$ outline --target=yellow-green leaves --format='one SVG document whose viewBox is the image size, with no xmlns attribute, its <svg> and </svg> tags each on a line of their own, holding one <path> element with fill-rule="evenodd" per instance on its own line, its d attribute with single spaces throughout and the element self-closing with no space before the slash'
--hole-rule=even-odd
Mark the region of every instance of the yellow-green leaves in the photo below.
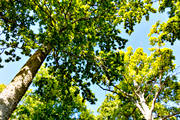
<svg viewBox="0 0 180 120">
<path fill-rule="evenodd" d="M 0 84 L 0 94 L 4 89 L 5 87 L 6 89 L 6 85 L 2 84 Z"/>
<path fill-rule="evenodd" d="M 79 114 L 78 118 L 80 119 L 84 119 L 85 117 L 91 120 L 95 119 L 95 117 L 92 113 L 91 111 L 86 108 L 85 102 L 82 102 L 83 99 L 78 92 L 77 94 L 76 91 L 80 89 L 79 88 L 73 85 L 74 80 L 70 81 L 70 86 L 66 85 L 69 84 L 66 82 L 62 83 L 63 79 L 59 80 L 60 74 L 57 78 L 47 71 L 51 70 L 43 66 L 38 73 L 35 79 L 34 84 L 36 87 L 36 89 L 32 91 L 33 90 L 28 90 L 23 98 L 21 103 L 18 106 L 11 117 L 11 119 L 18 119 L 33 120 L 38 119 L 36 120 L 45 119 L 72 119 L 77 114 Z M 66 76 L 67 78 L 67 75 L 62 76 Z"/>
<path fill-rule="evenodd" d="M 124 28 L 128 34 L 130 34 L 134 31 L 133 26 L 136 23 L 140 23 L 143 16 L 145 16 L 147 21 L 149 20 L 149 12 L 155 13 L 156 11 L 157 10 L 153 8 L 151 3 L 146 1 L 131 1 L 129 2 L 121 1 L 119 5 L 118 5 L 116 9 L 118 8 L 117 12 L 118 16 L 114 21 L 114 22 L 112 23 L 116 25 L 121 23 L 122 21 L 124 24 Z"/>
<path fill-rule="evenodd" d="M 170 8 L 169 12 L 168 10 L 169 18 L 166 22 L 160 23 L 160 21 L 156 22 L 156 24 L 152 26 L 152 28 L 149 35 L 150 37 L 150 43 L 151 45 L 155 45 L 157 43 L 158 46 L 160 46 L 166 41 L 171 42 L 169 43 L 174 44 L 175 41 L 180 39 L 180 11 L 180 2 L 175 0 L 176 1 L 170 0 L 171 1 L 162 0 L 162 2 L 160 2 L 159 10 L 160 12 L 164 12 L 166 8 Z M 151 35 L 155 34 L 158 36 L 153 36 Z"/>
<path fill-rule="evenodd" d="M 130 117 L 138 119 L 143 119 L 142 115 L 139 115 L 143 113 L 138 107 L 137 110 L 135 104 L 137 103 L 142 104 L 140 99 L 145 99 L 145 102 L 150 110 L 153 105 L 155 105 L 155 110 L 153 107 L 153 113 L 158 114 L 161 118 L 171 111 L 177 112 L 176 110 L 168 109 L 166 105 L 162 104 L 162 101 L 167 103 L 169 101 L 178 103 L 177 97 L 179 92 L 178 88 L 179 86 L 174 75 L 172 75 L 175 68 L 175 64 L 173 62 L 174 58 L 172 49 L 166 48 L 150 48 L 151 54 L 147 55 L 143 50 L 143 48 L 138 48 L 133 52 L 132 47 L 128 47 L 125 52 L 121 50 L 116 53 L 111 52 L 107 53 L 100 52 L 99 64 L 103 72 L 98 74 L 103 74 L 101 79 L 102 85 L 108 86 L 109 90 L 104 87 L 104 89 L 118 95 L 108 96 L 102 105 L 99 109 L 100 114 L 98 117 L 102 119 L 113 118 L 115 116 L 116 119 L 123 119 L 123 116 L 126 116 L 126 119 Z M 157 103 L 158 104 L 154 104 L 153 102 L 157 94 L 159 94 L 159 98 L 156 98 Z M 121 111 L 128 108 L 128 113 Z M 120 62 L 118 63 L 114 61 L 119 58 Z M 118 58 L 116 55 L 122 56 Z M 157 99 L 161 99 L 159 103 Z M 134 112 L 130 114 L 133 110 Z M 118 96 L 118 98 L 114 98 Z M 119 105 L 118 107 L 115 105 Z M 138 116 L 135 114 L 139 114 Z"/>
<path fill-rule="evenodd" d="M 151 0 L 70 0 L 30 0 L 18 1 L 14 0 L 8 1 L 4 1 L 0 1 L 0 17 L 2 32 L 6 38 L 0 41 L 0 45 L 8 49 L 13 48 L 10 52 L 6 51 L 5 54 L 8 55 L 15 52 L 16 48 L 21 49 L 23 54 L 30 55 L 32 49 L 36 49 L 42 46 L 50 45 L 51 51 L 47 58 L 50 74 L 46 72 L 40 73 L 37 77 L 36 85 L 39 85 L 39 94 L 45 98 L 51 98 L 56 97 L 57 89 L 53 90 L 51 88 L 57 88 L 61 86 L 61 94 L 68 94 L 71 90 L 78 94 L 80 89 L 67 89 L 71 86 L 78 86 L 81 88 L 83 98 L 88 100 L 93 104 L 95 100 L 94 95 L 90 90 L 89 87 L 91 83 L 103 84 L 109 87 L 116 87 L 115 92 L 123 98 L 133 96 L 133 100 L 137 100 L 137 92 L 147 91 L 145 97 L 147 97 L 148 101 L 152 101 L 153 96 L 157 89 L 150 89 L 154 87 L 160 88 L 160 83 L 166 84 L 174 86 L 173 82 L 166 82 L 169 81 L 173 81 L 171 77 L 167 79 L 163 76 L 167 76 L 174 68 L 172 50 L 165 48 L 159 49 L 153 48 L 150 56 L 143 52 L 142 47 L 134 51 L 130 46 L 126 52 L 122 51 L 115 52 L 115 50 L 124 48 L 127 40 L 120 37 L 121 29 L 120 31 L 118 25 L 123 25 L 123 27 L 129 35 L 134 31 L 134 27 L 138 22 L 139 24 L 144 16 L 148 22 L 150 13 L 154 13 L 157 11 L 152 7 L 153 1 Z M 161 46 L 165 40 L 173 43 L 175 40 L 180 38 L 179 28 L 179 2 L 176 0 L 173 1 L 161 0 L 160 4 L 159 11 L 163 11 L 167 8 L 170 8 L 169 15 L 169 20 L 165 23 L 157 22 L 153 27 L 149 35 L 151 44 Z M 121 100 L 128 104 L 124 109 L 128 108 L 130 102 L 125 100 Z M 153 36 L 154 34 L 158 34 L 158 36 Z M 166 94 L 171 91 L 165 91 Z M 33 29 L 34 24 L 36 27 Z M 15 59 L 19 59 L 17 56 Z M 13 58 L 7 60 L 7 62 Z"/>
</svg>

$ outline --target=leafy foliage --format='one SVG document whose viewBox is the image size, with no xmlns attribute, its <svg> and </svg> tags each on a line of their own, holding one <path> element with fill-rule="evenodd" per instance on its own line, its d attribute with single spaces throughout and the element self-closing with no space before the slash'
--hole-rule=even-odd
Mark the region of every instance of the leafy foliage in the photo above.
<svg viewBox="0 0 180 120">
<path fill-rule="evenodd" d="M 128 48 L 127 52 L 120 51 L 115 53 L 115 50 L 124 48 L 127 40 L 118 36 L 121 32 L 118 26 L 122 25 L 126 32 L 130 35 L 134 30 L 135 24 L 140 23 L 143 16 L 149 21 L 149 14 L 157 11 L 152 7 L 153 1 L 149 0 L 71 0 L 64 0 L 60 1 L 56 0 L 0 0 L 0 24 L 3 37 L 0 39 L 0 55 L 4 54 L 8 57 L 5 60 L 0 57 L 0 61 L 11 62 L 20 60 L 21 56 L 17 54 L 17 50 L 21 49 L 21 54 L 30 56 L 34 49 L 44 49 L 47 47 L 51 47 L 51 52 L 47 58 L 46 66 L 48 67 L 48 73 L 40 73 L 42 76 L 36 78 L 34 84 L 38 86 L 38 91 L 29 94 L 31 96 L 26 96 L 24 104 L 20 105 L 19 110 L 15 113 L 20 119 L 21 115 L 26 119 L 30 112 L 34 120 L 37 117 L 49 118 L 48 114 L 52 117 L 62 117 L 55 114 L 61 111 L 67 118 L 71 115 L 78 102 L 83 109 L 85 108 L 83 102 L 76 100 L 81 90 L 83 99 L 95 104 L 96 98 L 89 88 L 90 84 L 98 84 L 102 89 L 110 91 L 117 94 L 117 96 L 109 95 L 101 108 L 99 109 L 100 113 L 104 113 L 107 101 L 112 101 L 112 116 L 108 111 L 104 116 L 100 115 L 100 119 L 111 119 L 115 118 L 124 119 L 130 117 L 137 119 L 143 119 L 140 113 L 142 106 L 142 99 L 146 101 L 145 105 L 152 108 L 149 110 L 159 117 L 165 118 L 170 114 L 179 110 L 178 108 L 167 107 L 166 102 L 171 101 L 178 102 L 179 84 L 176 79 L 176 77 L 171 74 L 175 68 L 173 61 L 174 57 L 171 50 L 167 48 L 152 48 L 153 53 L 149 56 L 140 48 L 133 53 L 132 48 Z M 173 44 L 179 38 L 179 20 L 180 12 L 179 8 L 180 4 L 178 0 L 160 0 L 159 12 L 164 12 L 166 8 L 170 8 L 169 15 L 169 20 L 165 23 L 157 22 L 153 27 L 149 35 L 151 44 L 161 46 L 164 41 L 168 41 Z M 128 107 L 133 107 L 126 113 L 120 108 L 114 105 L 113 101 L 117 101 L 118 105 L 125 109 Z M 88 116 L 90 112 L 86 110 L 82 112 L 82 117 Z M 34 110 L 26 105 L 33 105 L 36 99 Z M 71 110 L 65 114 L 63 110 L 67 108 Z M 159 36 L 153 38 L 154 33 Z M 69 100 L 74 102 L 72 106 Z M 61 105 L 61 109 L 59 110 L 58 105 Z M 136 115 L 129 114 L 134 112 Z M 39 113 L 38 110 L 44 112 Z M 47 112 L 47 107 L 50 108 Z M 137 106 L 140 111 L 136 108 Z M 105 86 L 108 88 L 103 88 Z"/>
<path fill-rule="evenodd" d="M 143 116 L 140 112 L 136 107 L 134 103 L 133 105 L 132 102 L 130 100 L 126 99 L 126 100 L 121 98 L 117 95 L 109 94 L 107 94 L 105 99 L 101 106 L 100 106 L 98 110 L 99 114 L 97 117 L 98 120 L 112 120 L 116 119 L 120 120 L 124 120 L 132 118 L 136 120 L 136 119 L 141 120 L 143 120 Z"/>
<path fill-rule="evenodd" d="M 22 54 L 29 55 L 32 49 L 36 48 L 42 44 L 50 44 L 60 55 L 66 55 L 65 53 L 71 50 L 71 53 L 74 49 L 78 55 L 80 51 L 93 50 L 97 43 L 99 47 L 103 50 L 108 51 L 112 48 L 115 48 L 115 42 L 118 42 L 118 47 L 123 48 L 126 41 L 118 36 L 120 32 L 116 26 L 124 22 L 124 27 L 128 33 L 133 33 L 133 27 L 136 22 L 140 23 L 142 16 L 149 16 L 149 12 L 155 12 L 156 10 L 151 7 L 152 5 L 151 3 L 140 1 L 119 1 L 105 0 L 107 1 L 95 0 L 90 1 L 88 0 L 82 1 L 78 0 L 68 1 L 70 0 L 57 1 L 41 0 L 43 1 L 36 0 L 26 1 L 2 0 L 0 3 L 1 12 L 0 10 L 0 20 L 2 32 L 5 36 L 5 39 L 0 42 L 3 47 L 1 51 L 6 51 L 6 55 L 11 55 L 5 62 L 15 61 L 16 57 L 15 53 L 16 49 L 22 49 Z M 35 31 L 33 28 L 34 25 L 39 26 Z M 19 55 L 16 59 L 19 60 Z M 74 48 L 72 51 L 70 48 Z"/>
<path fill-rule="evenodd" d="M 95 62 L 96 62 L 95 57 L 97 55 L 102 51 L 106 53 L 112 50 L 120 49 L 125 47 L 126 39 L 120 37 L 121 30 L 117 26 L 122 24 L 127 33 L 131 34 L 134 30 L 134 25 L 140 22 L 144 15 L 148 19 L 150 12 L 154 13 L 157 10 L 152 7 L 152 3 L 148 1 L 141 1 L 137 0 L 133 1 L 105 0 L 65 0 L 59 1 L 55 0 L 27 0 L 23 1 L 9 0 L 2 0 L 0 3 L 0 17 L 2 33 L 6 37 L 0 41 L 2 53 L 1 54 L 5 53 L 8 58 L 4 62 L 9 62 L 19 60 L 20 56 L 16 55 L 17 48 L 21 50 L 21 54 L 27 55 L 31 55 L 31 51 L 38 48 L 43 49 L 47 47 L 47 46 L 51 48 L 51 53 L 47 58 L 47 64 L 55 75 L 62 74 L 62 73 L 66 75 L 65 81 L 70 80 L 75 80 L 74 85 L 81 86 L 83 97 L 92 103 L 95 101 L 93 94 L 89 90 L 90 81 L 85 83 L 88 79 L 92 77 L 92 72 L 94 72 Z M 93 79 L 92 83 L 96 83 L 96 79 Z M 36 28 L 32 29 L 35 24 Z"/>
<path fill-rule="evenodd" d="M 149 32 L 149 36 L 151 36 L 150 40 L 151 44 L 151 45 L 155 45 L 155 43 L 159 43 L 157 44 L 160 45 L 166 41 L 170 42 L 173 45 L 176 39 L 180 40 L 180 2 L 177 0 L 169 0 L 171 1 L 166 0 L 162 0 L 159 7 L 159 12 L 164 12 L 168 8 L 171 10 L 168 10 L 169 18 L 167 22 L 160 23 L 160 21 L 156 22 L 155 26 L 154 24 L 153 26 L 150 33 Z M 158 35 L 158 37 L 154 36 L 151 35 L 156 34 Z"/>
<path fill-rule="evenodd" d="M 151 55 L 149 56 L 145 53 L 144 53 L 142 48 L 138 48 L 134 53 L 131 47 L 127 47 L 127 52 L 120 51 L 118 52 L 119 56 L 123 56 L 122 65 L 117 65 L 111 60 L 112 63 L 106 65 L 108 60 L 101 58 L 102 64 L 100 64 L 108 69 L 103 69 L 104 73 L 101 81 L 106 81 L 99 85 L 102 89 L 115 93 L 116 95 L 111 94 L 106 96 L 107 97 L 102 105 L 99 109 L 101 119 L 106 119 L 110 118 L 115 119 L 131 119 L 129 118 L 138 119 L 143 119 L 140 113 L 147 119 L 145 115 L 152 111 L 157 119 L 163 118 L 172 114 L 178 113 L 180 107 L 171 106 L 166 103 L 173 102 L 177 105 L 179 104 L 179 83 L 176 77 L 173 73 L 175 66 L 173 63 L 174 57 L 171 49 L 165 48 L 151 48 Z M 118 79 L 118 84 L 106 84 L 112 81 L 111 77 L 115 81 Z M 114 75 L 112 71 L 118 71 L 119 75 Z M 114 67 L 107 67 L 112 65 Z M 109 59 L 113 59 L 111 56 Z M 131 108 L 128 111 L 127 108 Z M 107 85 L 105 86 L 107 87 L 103 86 L 102 85 Z M 121 78 L 120 80 L 117 78 Z M 112 111 L 114 112 L 107 112 Z"/>
<path fill-rule="evenodd" d="M 85 103 L 86 102 L 82 102 L 82 98 L 79 94 L 75 94 L 75 93 L 78 88 L 76 87 L 71 86 L 65 87 L 67 85 L 47 73 L 49 72 L 46 68 L 42 67 L 40 71 L 38 73 L 35 79 L 34 84 L 35 85 L 37 89 L 35 91 L 29 90 L 23 98 L 23 99 L 11 117 L 11 119 L 23 119 L 32 120 L 37 119 L 35 120 L 48 119 L 48 120 L 55 119 L 61 120 L 66 119 L 73 119 L 78 117 L 78 119 L 82 119 L 84 118 L 88 120 L 91 120 L 95 118 L 91 111 L 87 110 Z M 43 85 L 42 87 L 42 83 L 43 81 Z"/>
<path fill-rule="evenodd" d="M 0 85 L 0 94 L 6 86 L 7 85 L 1 84 Z"/>
</svg>

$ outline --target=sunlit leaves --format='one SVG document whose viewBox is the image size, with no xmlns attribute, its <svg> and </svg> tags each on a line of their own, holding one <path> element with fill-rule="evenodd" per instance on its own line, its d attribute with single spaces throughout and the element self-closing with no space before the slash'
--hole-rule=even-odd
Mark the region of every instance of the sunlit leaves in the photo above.
<svg viewBox="0 0 180 120">
<path fill-rule="evenodd" d="M 167 9 L 165 8 L 170 8 L 170 10 L 168 10 L 169 18 L 167 22 L 160 23 L 160 21 L 156 22 L 156 24 L 152 26 L 152 28 L 149 35 L 150 36 L 150 41 L 151 45 L 155 45 L 157 43 L 159 45 L 160 45 L 166 41 L 170 42 L 173 45 L 175 41 L 180 39 L 180 8 L 180 2 L 176 0 L 168 1 L 166 0 L 162 0 L 162 2 L 160 2 L 159 11 L 162 12 L 163 12 Z M 154 37 L 153 34 L 157 34 L 159 36 Z"/>
<path fill-rule="evenodd" d="M 0 94 L 2 92 L 5 87 L 6 89 L 6 85 L 2 84 L 0 84 Z"/>
<path fill-rule="evenodd" d="M 47 58 L 48 67 L 51 67 L 51 71 L 56 75 L 64 73 L 66 77 L 60 76 L 68 86 L 71 83 L 67 80 L 75 80 L 74 85 L 79 85 L 83 92 L 83 97 L 94 103 L 94 96 L 89 89 L 90 83 L 100 83 L 100 79 L 103 74 L 93 75 L 97 72 L 102 72 L 98 68 L 103 66 L 97 64 L 96 54 L 98 56 L 102 50 L 106 55 L 101 60 L 112 58 L 115 56 L 116 58 L 106 61 L 105 65 L 108 65 L 108 72 L 112 73 L 112 75 L 108 76 L 109 82 L 108 84 L 111 85 L 113 80 L 119 77 L 117 72 L 123 70 L 123 68 L 116 69 L 116 64 L 122 64 L 119 60 L 119 54 L 109 52 L 109 51 L 124 48 L 127 41 L 118 35 L 122 32 L 118 29 L 118 25 L 124 24 L 124 28 L 130 35 L 133 31 L 133 28 L 136 23 L 140 23 L 142 16 L 149 16 L 149 12 L 155 12 L 155 10 L 150 2 L 138 1 L 139 0 L 131 1 L 116 1 L 108 0 L 104 1 L 100 0 L 87 0 L 83 1 L 79 0 L 71 0 L 73 1 L 65 0 L 60 1 L 48 0 L 33 0 L 29 1 L 0 1 L 2 7 L 0 17 L 1 18 L 3 34 L 5 34 L 5 39 L 1 41 L 2 45 L 8 47 L 6 49 L 13 48 L 13 52 L 14 60 L 11 56 L 5 61 L 8 62 L 21 59 L 16 54 L 16 49 L 22 50 L 21 54 L 27 55 L 31 55 L 31 50 L 48 45 L 52 48 L 52 52 Z M 12 53 L 7 51 L 6 54 Z M 35 28 L 33 28 L 35 24 Z"/>
<path fill-rule="evenodd" d="M 25 119 L 29 120 L 40 119 L 73 119 L 77 118 L 82 119 L 87 119 L 91 120 L 95 119 L 95 117 L 92 113 L 91 111 L 86 108 L 85 102 L 82 102 L 82 98 L 79 93 L 75 92 L 80 89 L 79 88 L 74 86 L 73 87 L 71 82 L 69 86 L 61 81 L 60 81 L 55 77 L 53 77 L 53 75 L 48 73 L 48 69 L 43 67 L 42 67 L 40 71 L 38 73 L 35 79 L 34 84 L 36 88 L 34 91 L 30 90 L 28 91 L 24 97 L 23 96 L 22 102 L 17 108 L 11 117 L 13 119 Z"/>
<path fill-rule="evenodd" d="M 47 65 L 49 73 L 42 77 L 34 83 L 39 86 L 38 95 L 41 95 L 43 100 L 56 97 L 57 91 L 51 89 L 61 85 L 61 93 L 69 95 L 71 92 L 70 85 L 76 88 L 73 94 L 78 95 L 80 88 L 82 91 L 82 96 L 84 101 L 86 99 L 94 104 L 96 100 L 94 95 L 89 88 L 91 84 L 106 85 L 109 87 L 116 87 L 115 91 L 124 97 L 128 96 L 134 96 L 134 99 L 137 100 L 134 90 L 141 91 L 151 90 L 149 89 L 153 87 L 153 88 L 150 92 L 146 92 L 145 96 L 148 98 L 148 102 L 152 101 L 153 95 L 160 87 L 160 74 L 163 74 L 162 83 L 174 86 L 169 88 L 177 87 L 171 77 L 167 78 L 168 74 L 174 70 L 175 66 L 172 61 L 174 57 L 172 54 L 172 50 L 165 48 L 159 49 L 154 47 L 150 56 L 143 52 L 142 48 L 137 49 L 134 53 L 131 47 L 128 48 L 126 52 L 121 51 L 115 52 L 115 50 L 124 48 L 127 40 L 119 36 L 122 30 L 119 30 L 119 25 L 123 25 L 123 27 L 128 34 L 130 34 L 134 31 L 134 27 L 138 22 L 139 24 L 144 16 L 148 22 L 150 13 L 154 13 L 157 11 L 152 6 L 153 2 L 150 0 L 121 0 L 123 1 L 115 0 L 64 0 L 60 1 L 56 0 L 42 0 L 18 1 L 14 0 L 8 1 L 2 0 L 0 3 L 0 14 L 2 33 L 5 37 L 0 43 L 3 48 L 2 52 L 4 52 L 8 58 L 4 61 L 8 62 L 18 60 L 21 58 L 16 55 L 16 49 L 22 50 L 21 54 L 30 55 L 32 50 L 48 45 L 52 48 L 51 52 L 47 58 Z M 157 22 L 152 29 L 149 36 L 151 36 L 150 41 L 153 46 L 158 42 L 158 46 L 162 46 L 163 41 L 168 41 L 172 43 L 177 39 L 179 39 L 179 3 L 177 0 L 171 1 L 164 0 L 160 2 L 159 11 L 163 11 L 170 6 L 169 19 L 166 23 Z M 164 90 L 164 94 L 175 94 L 168 90 Z M 153 33 L 158 34 L 158 37 L 153 37 Z M 75 86 L 80 86 L 77 89 Z M 31 27 L 36 26 L 34 29 Z"/>
<path fill-rule="evenodd" d="M 131 117 L 135 119 L 137 119 L 142 120 L 143 118 L 143 117 L 135 106 L 134 104 L 131 104 L 131 102 L 127 100 L 126 102 L 119 97 L 118 95 L 109 94 L 105 95 L 107 96 L 103 103 L 102 104 L 98 109 L 99 114 L 100 113 L 97 117 L 98 120 L 102 120 L 115 119 L 129 119 Z"/>
<path fill-rule="evenodd" d="M 133 27 L 135 24 L 140 22 L 143 16 L 149 16 L 149 12 L 155 11 L 150 2 L 145 1 L 113 1 L 109 0 L 105 1 L 98 0 L 88 1 L 89 0 L 81 1 L 72 1 L 62 0 L 64 1 L 44 0 L 41 1 L 37 0 L 33 0 L 29 1 L 1 1 L 2 10 L 1 15 L 3 32 L 6 34 L 6 40 L 5 44 L 9 44 L 8 39 L 13 38 L 11 43 L 16 42 L 16 45 L 8 46 L 9 47 L 15 46 L 14 48 L 22 49 L 22 54 L 30 55 L 31 51 L 30 48 L 35 49 L 44 44 L 51 44 L 51 46 L 55 47 L 60 51 L 65 50 L 62 48 L 69 47 L 73 47 L 75 45 L 83 44 L 90 40 L 93 45 L 91 49 L 93 51 L 94 47 L 98 44 L 101 50 L 109 51 L 110 49 L 123 48 L 126 42 L 126 40 L 119 37 L 118 34 L 120 33 L 116 26 L 124 22 L 124 27 L 130 35 L 133 31 Z M 36 30 L 32 29 L 33 24 L 37 26 Z M 70 37 L 68 36 L 71 32 L 75 34 Z"/>
<path fill-rule="evenodd" d="M 157 104 L 155 106 L 154 114 L 162 118 L 168 115 L 172 112 L 177 112 L 177 108 L 171 109 L 171 106 L 167 105 L 169 101 L 179 104 L 177 96 L 178 96 L 178 88 L 179 84 L 177 80 L 175 75 L 172 75 L 176 65 L 172 62 L 175 58 L 171 49 L 167 48 L 157 48 L 155 47 L 150 49 L 151 53 L 150 56 L 144 53 L 142 48 L 138 48 L 133 52 L 132 47 L 128 47 L 126 52 L 122 51 L 119 51 L 115 53 L 111 52 L 107 54 L 102 52 L 99 57 L 100 62 L 98 63 L 101 68 L 102 72 L 98 74 L 102 74 L 101 81 L 102 88 L 116 94 L 107 96 L 107 97 L 102 105 L 99 110 L 101 119 L 110 118 L 113 116 L 116 118 L 123 119 L 122 116 L 126 117 L 126 119 L 133 117 L 134 118 L 143 119 L 142 115 L 137 116 L 134 114 L 142 114 L 136 106 L 132 107 L 137 101 L 141 102 L 138 95 L 142 93 L 148 107 L 151 108 L 153 100 L 158 91 L 161 90 L 159 97 L 156 100 Z M 123 110 L 127 108 L 127 104 L 133 110 L 127 109 L 130 111 L 126 114 Z M 115 62 L 115 60 L 119 59 L 120 63 Z M 112 102 L 116 106 L 110 106 Z M 116 58 L 115 54 L 121 57 Z M 163 111 L 161 108 L 159 107 L 163 107 Z M 118 114 L 114 114 L 117 112 L 118 110 Z M 164 101 L 166 104 L 163 104 Z M 121 106 L 117 106 L 117 104 Z M 119 82 L 112 82 L 117 81 Z"/>
</svg>

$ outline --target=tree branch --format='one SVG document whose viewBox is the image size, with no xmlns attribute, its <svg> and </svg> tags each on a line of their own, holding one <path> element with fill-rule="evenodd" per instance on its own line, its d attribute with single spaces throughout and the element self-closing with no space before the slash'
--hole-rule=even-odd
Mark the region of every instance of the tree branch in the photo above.
<svg viewBox="0 0 180 120">
<path fill-rule="evenodd" d="M 135 107 L 132 112 L 131 115 L 135 112 L 137 107 Z"/>
<path fill-rule="evenodd" d="M 46 14 L 47 14 L 50 19 L 54 21 L 55 24 L 57 22 L 53 19 L 55 18 L 52 18 L 51 13 L 49 13 L 45 10 L 44 10 L 42 6 L 39 5 L 41 4 L 36 3 L 35 0 L 33 0 L 35 5 L 36 5 Z M 53 26 L 51 21 L 51 23 L 52 28 Z M 48 8 L 47 10 L 50 12 Z M 46 8 L 47 8 L 47 7 L 46 6 Z"/>
<path fill-rule="evenodd" d="M 111 85 L 114 87 L 127 96 L 133 99 L 133 96 L 130 94 L 126 92 L 114 85 Z"/>
<path fill-rule="evenodd" d="M 151 110 L 149 111 L 153 112 L 155 106 L 156 100 L 158 97 L 162 89 L 162 71 L 159 77 L 160 85 L 160 86 L 159 90 L 155 93 L 155 97 L 154 98 L 151 106 Z"/>
<path fill-rule="evenodd" d="M 129 82 L 123 74 L 123 77 L 129 85 L 137 97 L 139 97 L 139 96 L 133 87 Z"/>
<path fill-rule="evenodd" d="M 110 92 L 115 93 L 118 95 L 119 95 L 119 93 L 113 90 L 109 89 L 103 88 L 101 85 L 97 84 L 102 90 L 105 90 Z M 123 97 L 129 98 L 128 94 L 127 96 L 125 96 Z"/>
<path fill-rule="evenodd" d="M 174 113 L 170 115 L 164 117 L 162 120 L 166 120 L 168 118 L 179 114 L 180 116 L 180 112 L 176 112 L 178 113 Z"/>
</svg>

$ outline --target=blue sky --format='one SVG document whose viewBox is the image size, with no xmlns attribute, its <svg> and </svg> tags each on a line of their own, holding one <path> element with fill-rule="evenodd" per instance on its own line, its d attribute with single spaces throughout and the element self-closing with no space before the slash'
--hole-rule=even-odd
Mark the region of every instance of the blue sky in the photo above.
<svg viewBox="0 0 180 120">
<path fill-rule="evenodd" d="M 124 33 L 124 31 L 120 36 L 124 37 L 122 38 L 126 38 L 129 40 L 126 46 L 126 47 L 131 46 L 132 46 L 134 50 L 140 47 L 142 47 L 143 48 L 145 52 L 149 53 L 148 47 L 149 48 L 153 47 L 149 45 L 149 40 L 148 36 L 147 36 L 150 31 L 151 26 L 158 20 L 162 21 L 166 21 L 168 19 L 168 15 L 166 14 L 154 14 L 150 16 L 149 22 L 146 22 L 143 18 L 143 21 L 135 26 L 135 31 L 130 37 L 129 35 Z M 20 69 L 25 63 L 27 61 L 28 57 L 24 57 L 18 62 L 11 63 L 5 64 L 5 65 L 3 69 L 0 69 L 0 83 L 7 84 L 10 82 Z M 96 115 L 97 113 L 97 109 L 101 104 L 105 98 L 105 94 L 108 92 L 102 90 L 96 86 L 95 85 L 91 87 L 91 88 L 95 94 L 98 99 L 96 105 L 89 105 L 91 104 L 87 103 L 89 109 L 93 110 L 95 113 Z M 165 46 L 174 50 L 174 54 L 176 57 L 176 58 L 175 62 L 177 66 L 180 66 L 180 53 L 179 55 L 180 49 L 180 41 L 176 41 L 174 45 L 172 46 L 168 44 Z M 3 57 L 5 56 L 0 56 Z M 180 77 L 179 74 L 178 76 Z"/>
</svg>

